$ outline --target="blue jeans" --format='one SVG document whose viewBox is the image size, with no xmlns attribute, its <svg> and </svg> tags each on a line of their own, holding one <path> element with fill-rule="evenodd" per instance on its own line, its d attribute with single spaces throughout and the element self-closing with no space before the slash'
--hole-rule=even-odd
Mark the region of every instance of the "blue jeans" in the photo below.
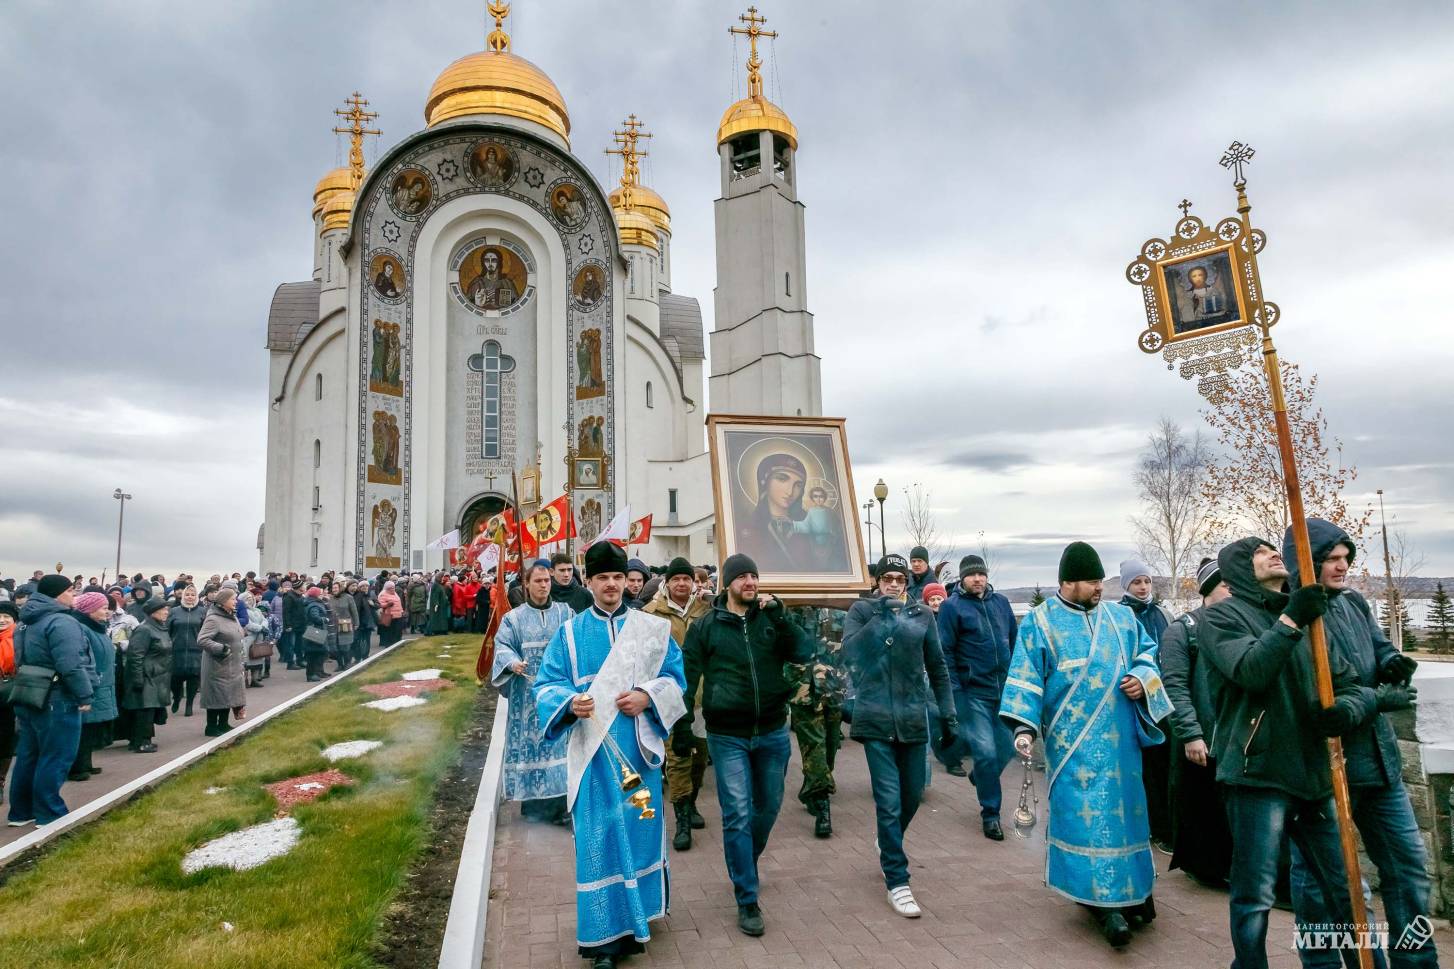
<svg viewBox="0 0 1454 969">
<path fill-rule="evenodd" d="M 1266 942 L 1269 912 L 1274 902 L 1278 863 L 1284 839 L 1289 839 L 1302 855 L 1308 873 L 1320 886 L 1328 902 L 1328 920 L 1347 926 L 1353 922 L 1333 800 L 1305 801 L 1274 789 L 1228 785 L 1222 788 L 1233 846 L 1229 885 L 1230 931 L 1235 954 L 1232 969 L 1267 969 Z M 1348 948 L 1340 953 L 1347 968 L 1358 969 L 1357 951 Z"/>
<path fill-rule="evenodd" d="M 970 749 L 973 765 L 970 777 L 975 787 L 980 806 L 982 819 L 999 819 L 1002 800 L 1001 777 L 1006 767 L 1015 756 L 1013 737 L 1009 729 L 998 716 L 998 698 L 978 696 L 962 690 L 955 693 L 955 700 L 963 735 Z"/>
<path fill-rule="evenodd" d="M 1395 968 L 1437 966 L 1436 947 L 1431 937 L 1424 942 L 1415 928 L 1402 948 L 1399 944 L 1410 924 L 1419 916 L 1429 917 L 1430 882 L 1425 867 L 1425 849 L 1402 778 L 1395 777 L 1391 784 L 1381 787 L 1355 787 L 1350 789 L 1352 815 L 1369 856 L 1378 870 L 1388 926 L 1388 960 Z M 1298 924 L 1330 922 L 1324 897 L 1296 846 L 1294 846 L 1289 880 Z M 1302 949 L 1298 951 L 1304 967 L 1338 966 L 1336 955 L 1330 951 Z M 1384 952 L 1374 951 L 1375 962 L 1382 967 Z M 1376 920 L 1370 905 L 1368 915 L 1370 921 Z"/>
<path fill-rule="evenodd" d="M 757 861 L 763 851 L 782 804 L 786 771 L 791 750 L 788 731 L 785 726 L 771 733 L 748 739 L 711 733 L 707 737 L 708 749 L 714 768 L 718 801 L 722 814 L 722 837 L 726 865 L 738 906 L 757 903 L 759 885 Z"/>
<path fill-rule="evenodd" d="M 876 810 L 876 824 L 881 868 L 889 890 L 909 884 L 908 861 L 903 848 L 903 837 L 920 804 L 927 770 L 925 744 L 864 739 L 863 744 L 870 775 L 872 793 Z"/>
<path fill-rule="evenodd" d="M 59 792 L 78 753 L 83 718 L 77 704 L 58 687 L 53 686 L 46 710 L 37 711 L 18 705 L 14 707 L 17 722 L 18 742 L 11 781 L 9 819 L 15 821 L 35 819 L 40 824 L 48 823 L 68 813 L 68 809 Z"/>
<path fill-rule="evenodd" d="M 279 658 L 287 665 L 293 665 L 302 658 L 298 649 L 299 631 L 294 629 L 285 629 L 280 635 L 278 641 Z"/>
</svg>

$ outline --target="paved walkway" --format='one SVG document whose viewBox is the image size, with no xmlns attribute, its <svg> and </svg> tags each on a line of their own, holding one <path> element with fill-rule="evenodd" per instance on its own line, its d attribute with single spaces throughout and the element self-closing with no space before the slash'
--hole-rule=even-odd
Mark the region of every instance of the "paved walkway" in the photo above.
<svg viewBox="0 0 1454 969">
<path fill-rule="evenodd" d="M 1175 967 L 1225 967 L 1231 963 L 1226 894 L 1201 888 L 1180 872 L 1166 872 L 1167 857 L 1158 853 L 1157 920 L 1119 954 L 1106 946 L 1083 911 L 1043 886 L 1043 815 L 1032 840 L 986 841 L 979 831 L 977 800 L 967 780 L 947 776 L 936 763 L 928 795 L 906 838 L 914 890 L 925 914 L 918 920 L 904 919 L 889 909 L 874 847 L 873 811 L 862 747 L 848 742 L 839 756 L 833 838 L 822 842 L 812 836 L 812 819 L 794 798 L 801 775 L 796 755 L 788 773 L 788 794 L 762 863 L 762 906 L 768 932 L 758 940 L 741 935 L 720 845 L 720 817 L 710 775 L 699 806 L 709 822 L 688 853 L 672 853 L 672 913 L 656 924 L 646 953 L 625 965 L 714 969 L 775 969 L 779 967 L 858 969 L 1001 967 L 1009 969 L 1098 966 Z M 498 969 L 584 966 L 576 954 L 573 857 L 569 830 L 521 821 L 516 805 L 505 805 L 498 830 L 484 965 Z M 1297 968 L 1289 914 L 1273 912 L 1268 951 L 1273 969 Z M 1018 795 L 1022 769 L 1013 762 L 1004 777 L 1007 820 Z M 1454 952 L 1454 934 L 1441 927 L 1439 947 Z M 1043 793 L 1044 774 L 1035 775 Z"/>
<path fill-rule="evenodd" d="M 123 738 L 112 746 L 93 753 L 93 763 L 103 771 L 83 782 L 65 782 L 60 793 L 71 811 L 113 791 L 212 739 L 203 735 L 207 719 L 205 710 L 195 704 L 193 717 L 186 717 L 180 712 L 169 715 L 167 723 L 156 728 L 155 742 L 158 748 L 156 753 L 144 754 L 129 751 Z M 264 712 L 303 692 L 315 684 L 307 683 L 304 671 L 287 671 L 283 663 L 274 663 L 271 675 L 261 687 L 247 690 L 247 712 L 250 717 Z M 34 831 L 33 825 L 20 828 L 0 827 L 0 846 L 4 846 Z M 0 808 L 0 816 L 8 809 L 8 800 Z M 7 775 L 4 790 L 8 799 L 9 781 Z M 326 667 L 331 671 L 335 665 L 330 661 Z"/>
</svg>

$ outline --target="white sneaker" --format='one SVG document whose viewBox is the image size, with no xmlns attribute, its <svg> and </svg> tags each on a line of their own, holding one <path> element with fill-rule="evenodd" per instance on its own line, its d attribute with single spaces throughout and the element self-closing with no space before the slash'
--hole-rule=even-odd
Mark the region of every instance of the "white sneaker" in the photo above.
<svg viewBox="0 0 1454 969">
<path fill-rule="evenodd" d="M 897 913 L 907 918 L 917 918 L 921 916 L 921 910 L 914 898 L 909 886 L 905 885 L 887 891 L 889 902 Z"/>
<path fill-rule="evenodd" d="M 34 823 L 36 819 L 13 820 L 7 820 L 7 826 L 16 828 L 26 826 Z"/>
</svg>

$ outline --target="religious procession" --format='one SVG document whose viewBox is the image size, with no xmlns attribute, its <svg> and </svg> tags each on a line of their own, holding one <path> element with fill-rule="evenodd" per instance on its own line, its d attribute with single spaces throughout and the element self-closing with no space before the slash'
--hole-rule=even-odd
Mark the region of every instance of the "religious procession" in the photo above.
<svg viewBox="0 0 1454 969">
<path fill-rule="evenodd" d="M 1150 8 L 798 5 L 710 10 L 653 0 L 616 11 L 578 1 L 442 0 L 388 16 L 327 0 L 300 8 L 97 10 L 83 38 L 63 7 L 5 10 L 17 81 L 69 64 L 47 107 L 0 106 L 31 192 L 16 196 L 15 318 L 47 319 L 76 350 L 8 338 L 0 418 L 14 430 L 0 494 L 0 967 L 527 969 L 1166 966 L 1301 969 L 1436 967 L 1454 936 L 1454 577 L 1445 381 L 1454 346 L 1431 313 L 1448 234 L 1430 214 L 1428 153 L 1440 150 L 1454 20 L 1444 8 L 1245 10 L 1230 18 Z M 129 239 L 127 265 L 88 261 L 80 296 L 69 248 Z M 102 132 L 114 165 L 76 169 L 76 130 Z M 144 319 L 156 339 L 115 339 L 117 317 Z M 199 225 L 227 227 L 229 259 L 200 242 Z M 144 272 L 170 283 L 164 300 L 135 285 Z"/>
</svg>

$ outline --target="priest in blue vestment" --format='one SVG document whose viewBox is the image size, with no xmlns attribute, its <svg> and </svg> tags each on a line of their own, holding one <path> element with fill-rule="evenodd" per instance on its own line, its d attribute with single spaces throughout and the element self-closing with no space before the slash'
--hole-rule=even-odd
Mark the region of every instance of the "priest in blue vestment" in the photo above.
<svg viewBox="0 0 1454 969">
<path fill-rule="evenodd" d="M 1155 874 L 1142 773 L 1141 749 L 1164 741 L 1155 724 L 1171 711 L 1156 663 L 1156 646 L 1128 607 L 1101 601 L 1104 570 L 1097 552 L 1082 541 L 1067 546 L 1060 563 L 1058 595 L 1035 607 L 1020 624 L 1020 634 L 1001 699 L 1000 716 L 1015 732 L 1015 745 L 1022 757 L 1029 757 L 1034 737 L 1043 736 L 1047 761 L 1046 883 L 1054 890 L 1089 909 L 1110 944 L 1119 948 L 1131 942 L 1131 927 L 1145 925 L 1156 917 L 1152 893 Z"/>
<path fill-rule="evenodd" d="M 533 683 L 547 647 L 557 630 L 574 615 L 572 608 L 551 598 L 551 572 L 548 560 L 538 559 L 528 567 L 521 583 L 526 592 L 526 601 L 503 617 L 495 637 L 495 652 L 490 681 L 508 702 L 507 731 L 503 775 L 505 800 L 520 802 L 522 814 L 529 819 L 566 824 L 567 756 L 564 736 L 546 741 L 536 710 Z"/>
<path fill-rule="evenodd" d="M 567 737 L 567 803 L 574 821 L 578 952 L 597 969 L 611 969 L 622 957 L 642 952 L 650 936 L 649 923 L 668 914 L 669 883 L 662 795 L 662 768 L 669 729 L 683 713 L 684 668 L 682 654 L 666 620 L 626 607 L 623 598 L 628 560 L 621 549 L 607 541 L 594 544 L 586 552 L 586 573 L 594 604 L 561 626 L 546 649 L 533 691 L 546 741 Z M 627 801 L 622 787 L 623 766 L 640 775 L 640 789 L 649 793 L 653 817 Z"/>
</svg>

